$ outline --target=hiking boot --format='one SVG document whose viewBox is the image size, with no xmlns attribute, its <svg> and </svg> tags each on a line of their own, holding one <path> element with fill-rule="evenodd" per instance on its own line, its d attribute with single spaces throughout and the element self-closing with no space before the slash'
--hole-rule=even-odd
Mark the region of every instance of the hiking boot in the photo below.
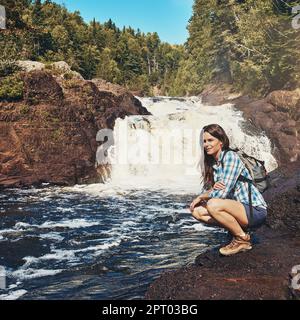
<svg viewBox="0 0 300 320">
<path fill-rule="evenodd" d="M 245 236 L 238 236 L 234 237 L 230 244 L 227 245 L 227 246 L 220 248 L 219 252 L 223 255 L 226 256 L 233 255 L 239 252 L 248 251 L 246 250 L 251 250 L 252 248 L 250 240 L 251 239 L 249 234 L 245 234 Z"/>
</svg>

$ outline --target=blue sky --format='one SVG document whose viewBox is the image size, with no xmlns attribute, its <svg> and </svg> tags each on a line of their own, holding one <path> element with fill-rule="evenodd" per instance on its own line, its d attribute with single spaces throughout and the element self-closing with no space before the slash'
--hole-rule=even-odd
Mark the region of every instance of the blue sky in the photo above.
<svg viewBox="0 0 300 320">
<path fill-rule="evenodd" d="M 193 0 L 75 0 L 55 0 L 56 3 L 63 4 L 72 12 L 76 10 L 80 11 L 81 15 L 87 23 L 95 17 L 101 24 L 111 18 L 120 29 L 124 26 L 130 26 L 135 29 L 139 28 L 143 32 L 157 32 L 161 40 L 174 44 L 183 44 L 186 40 L 188 36 L 188 32 L 186 28 L 188 21 L 192 14 L 192 10 Z"/>
</svg>

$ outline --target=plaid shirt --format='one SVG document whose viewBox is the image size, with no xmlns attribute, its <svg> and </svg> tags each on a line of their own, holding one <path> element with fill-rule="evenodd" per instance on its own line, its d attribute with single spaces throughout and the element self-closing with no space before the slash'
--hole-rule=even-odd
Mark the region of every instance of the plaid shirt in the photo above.
<svg viewBox="0 0 300 320">
<path fill-rule="evenodd" d="M 248 182 L 237 180 L 240 175 L 252 180 L 252 178 L 248 170 L 243 163 L 237 153 L 230 151 L 227 152 L 223 160 L 223 166 L 222 168 L 221 160 L 224 154 L 224 151 L 222 151 L 217 162 L 213 165 L 214 175 L 214 181 L 217 182 L 221 181 L 225 184 L 226 188 L 222 190 L 213 190 L 208 194 L 212 198 L 232 199 L 248 205 L 249 205 Z M 260 207 L 267 208 L 267 205 L 263 197 L 257 188 L 252 184 L 251 185 L 252 205 L 255 207 Z"/>
</svg>

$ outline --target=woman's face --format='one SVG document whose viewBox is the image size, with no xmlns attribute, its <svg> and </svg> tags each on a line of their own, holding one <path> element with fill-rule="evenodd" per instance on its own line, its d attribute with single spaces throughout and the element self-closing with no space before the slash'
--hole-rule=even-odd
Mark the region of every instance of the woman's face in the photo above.
<svg viewBox="0 0 300 320">
<path fill-rule="evenodd" d="M 223 143 L 218 139 L 207 132 L 204 132 L 203 139 L 204 137 L 204 149 L 208 155 L 211 155 L 215 157 L 221 152 Z"/>
</svg>

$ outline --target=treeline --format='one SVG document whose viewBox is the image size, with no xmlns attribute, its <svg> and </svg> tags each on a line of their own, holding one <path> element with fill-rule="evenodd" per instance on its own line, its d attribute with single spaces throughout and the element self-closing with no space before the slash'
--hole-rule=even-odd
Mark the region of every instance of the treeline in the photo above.
<svg viewBox="0 0 300 320">
<path fill-rule="evenodd" d="M 157 87 L 165 94 L 171 94 L 171 87 L 184 53 L 184 46 L 170 44 L 162 42 L 157 33 L 144 33 L 139 30 L 135 30 L 130 27 L 118 28 L 112 20 L 101 24 L 95 19 L 89 23 L 84 22 L 78 11 L 71 13 L 64 7 L 48 0 L 44 1 L 18 0 L 13 1 L 7 0 L 2 0 L 1 5 L 5 6 L 7 14 L 6 30 L 0 32 L 0 76 L 13 70 L 13 62 L 18 59 L 39 61 L 44 62 L 65 61 L 76 71 L 80 72 L 86 79 L 99 78 L 125 86 L 132 90 L 141 91 L 145 94 L 152 94 L 153 88 Z"/>
<path fill-rule="evenodd" d="M 292 18 L 296 15 L 292 13 L 292 7 L 300 4 L 299 1 L 263 0 L 195 0 L 193 10 L 193 14 L 189 23 L 189 38 L 186 45 L 186 57 L 181 62 L 174 84 L 176 93 L 180 95 L 199 93 L 208 83 L 229 83 L 237 90 L 257 96 L 261 96 L 273 90 L 284 88 L 290 89 L 299 86 L 300 78 L 300 31 L 292 28 Z"/>
<path fill-rule="evenodd" d="M 159 93 L 167 95 L 186 95 L 199 94 L 206 85 L 213 83 L 228 83 L 236 90 L 260 97 L 273 90 L 284 88 L 290 89 L 299 86 L 300 78 L 300 30 L 292 29 L 292 6 L 299 5 L 299 1 L 275 0 L 194 0 L 193 13 L 188 25 L 189 37 L 184 45 L 171 45 L 160 40 L 157 33 L 144 33 L 129 27 L 120 29 L 110 20 L 102 24 L 95 20 L 88 23 L 84 22 L 79 12 L 70 13 L 65 7 L 48 0 L 43 1 L 37 0 L 1 0 L 7 11 L 7 30 L 0 31 L 0 76 L 13 71 L 14 67 L 13 61 L 17 59 L 26 59 L 47 62 L 63 60 L 87 79 L 98 77 L 127 87 L 132 90 L 141 91 L 148 96 L 154 93 L 153 88 L 160 88 Z"/>
</svg>

